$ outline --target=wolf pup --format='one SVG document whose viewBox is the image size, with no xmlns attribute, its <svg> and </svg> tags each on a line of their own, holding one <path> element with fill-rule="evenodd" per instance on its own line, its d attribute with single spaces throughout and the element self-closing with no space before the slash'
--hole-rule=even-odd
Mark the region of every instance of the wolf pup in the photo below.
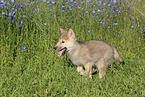
<svg viewBox="0 0 145 97">
<path fill-rule="evenodd" d="M 59 42 L 55 45 L 54 49 L 59 51 L 58 55 L 59 57 L 65 54 L 66 51 L 68 56 L 69 57 L 73 64 L 77 66 L 77 70 L 81 75 L 85 75 L 89 74 L 89 77 L 92 78 L 92 73 L 96 71 L 96 67 L 99 71 L 99 78 L 102 78 L 106 73 L 107 66 L 108 66 L 111 61 L 112 57 L 113 58 L 123 63 L 125 63 L 119 55 L 116 49 L 112 46 L 102 41 L 93 40 L 89 41 L 80 42 L 76 40 L 76 37 L 74 31 L 71 29 L 69 29 L 68 33 L 67 31 L 61 28 L 60 27 L 61 32 L 60 39 L 59 37 Z"/>
</svg>

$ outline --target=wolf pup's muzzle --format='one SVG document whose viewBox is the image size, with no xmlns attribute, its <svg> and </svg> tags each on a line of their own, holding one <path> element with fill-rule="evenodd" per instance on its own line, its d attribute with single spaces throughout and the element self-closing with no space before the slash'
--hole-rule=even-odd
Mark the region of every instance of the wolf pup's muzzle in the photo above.
<svg viewBox="0 0 145 97">
<path fill-rule="evenodd" d="M 62 48 L 58 48 L 58 46 L 55 46 L 54 48 L 55 50 L 59 50 L 58 56 L 60 57 L 60 56 L 64 55 L 67 50 L 67 48 L 66 47 Z"/>
</svg>

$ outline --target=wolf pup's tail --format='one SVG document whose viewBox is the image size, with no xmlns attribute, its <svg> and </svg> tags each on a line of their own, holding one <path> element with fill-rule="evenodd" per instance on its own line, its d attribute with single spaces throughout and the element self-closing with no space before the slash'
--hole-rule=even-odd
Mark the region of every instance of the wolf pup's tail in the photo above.
<svg viewBox="0 0 145 97">
<path fill-rule="evenodd" d="M 120 58 L 119 54 L 115 48 L 113 46 L 114 50 L 114 59 L 115 59 L 122 63 L 122 64 L 126 64 L 125 63 L 121 57 Z"/>
</svg>

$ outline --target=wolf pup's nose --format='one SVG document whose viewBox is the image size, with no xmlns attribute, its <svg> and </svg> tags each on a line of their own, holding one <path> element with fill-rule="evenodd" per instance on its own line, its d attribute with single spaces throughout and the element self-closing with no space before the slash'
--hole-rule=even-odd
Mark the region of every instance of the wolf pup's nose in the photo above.
<svg viewBox="0 0 145 97">
<path fill-rule="evenodd" d="M 56 51 L 57 47 L 57 46 L 55 46 L 54 48 Z"/>
</svg>

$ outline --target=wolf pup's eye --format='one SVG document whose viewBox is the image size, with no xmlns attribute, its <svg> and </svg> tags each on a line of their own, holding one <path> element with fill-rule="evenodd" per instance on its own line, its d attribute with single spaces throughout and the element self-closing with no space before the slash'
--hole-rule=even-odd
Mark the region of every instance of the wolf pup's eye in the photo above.
<svg viewBox="0 0 145 97">
<path fill-rule="evenodd" d="M 62 40 L 62 43 L 64 43 L 66 42 Z"/>
</svg>

